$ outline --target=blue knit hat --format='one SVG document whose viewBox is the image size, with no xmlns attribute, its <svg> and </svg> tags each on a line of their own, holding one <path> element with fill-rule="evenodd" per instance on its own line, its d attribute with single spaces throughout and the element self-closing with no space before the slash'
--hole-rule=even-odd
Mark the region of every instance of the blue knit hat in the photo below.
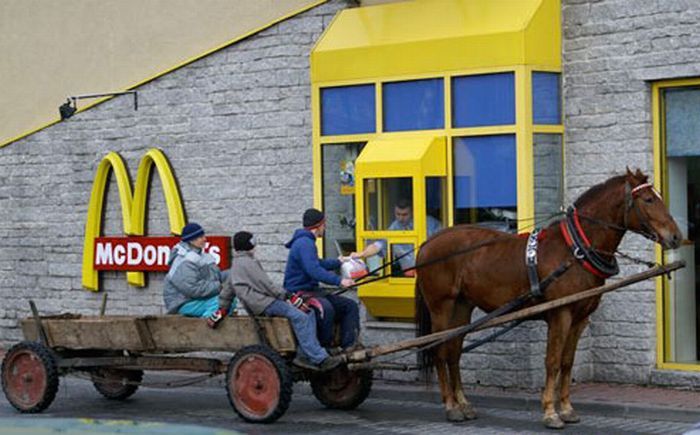
<svg viewBox="0 0 700 435">
<path fill-rule="evenodd" d="M 204 230 L 198 223 L 191 222 L 186 225 L 182 230 L 181 235 L 181 241 L 188 242 L 197 238 L 204 235 Z"/>
</svg>

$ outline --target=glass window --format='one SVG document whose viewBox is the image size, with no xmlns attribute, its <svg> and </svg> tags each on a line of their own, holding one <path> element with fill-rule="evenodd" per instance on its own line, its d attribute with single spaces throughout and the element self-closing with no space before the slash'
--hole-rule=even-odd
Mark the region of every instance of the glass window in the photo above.
<svg viewBox="0 0 700 435">
<path fill-rule="evenodd" d="M 445 226 L 447 220 L 446 215 L 445 193 L 446 185 L 444 177 L 426 177 L 426 213 L 427 237 L 431 236 Z"/>
<path fill-rule="evenodd" d="M 547 72 L 532 72 L 533 104 L 533 122 L 536 124 L 543 124 L 556 125 L 561 124 L 561 97 L 560 74 Z"/>
<path fill-rule="evenodd" d="M 354 165 L 356 159 L 364 146 L 364 143 L 349 143 L 345 144 L 328 144 L 322 145 L 323 196 L 323 208 L 326 215 L 326 233 L 323 238 L 324 256 L 334 258 L 340 255 L 347 255 L 355 250 L 355 217 L 354 188 L 355 184 Z"/>
<path fill-rule="evenodd" d="M 515 231 L 517 226 L 516 156 L 515 135 L 493 135 L 455 138 L 453 143 L 455 224 L 468 223 L 477 223 L 503 231 Z"/>
<path fill-rule="evenodd" d="M 359 85 L 355 86 L 334 87 L 321 89 L 321 135 L 333 135 L 367 133 L 374 132 L 376 127 L 375 98 L 375 85 Z"/>
<path fill-rule="evenodd" d="M 563 204 L 563 172 L 562 139 L 560 134 L 535 134 L 533 138 L 534 178 L 535 222 L 536 227 L 544 227 L 553 216 L 560 211 Z"/>
<path fill-rule="evenodd" d="M 386 259 L 387 257 L 385 253 L 387 244 L 387 239 L 367 239 L 365 242 L 364 249 L 372 245 L 377 245 L 379 248 L 377 254 L 365 258 L 365 262 L 370 273 L 374 276 L 383 276 L 386 272 L 387 267 L 383 267 L 388 263 Z"/>
<path fill-rule="evenodd" d="M 415 245 L 407 243 L 399 243 L 395 244 L 391 244 L 392 269 L 391 274 L 395 277 L 415 277 L 415 270 L 410 270 L 415 264 Z"/>
<path fill-rule="evenodd" d="M 452 78 L 453 127 L 467 127 L 515 124 L 515 99 L 514 72 L 468 76 Z"/>
<path fill-rule="evenodd" d="M 365 230 L 370 231 L 408 231 L 413 230 L 412 201 L 412 179 L 408 177 L 396 178 L 366 179 L 364 187 L 365 201 Z"/>
<path fill-rule="evenodd" d="M 427 79 L 383 84 L 383 119 L 384 131 L 402 131 L 415 130 L 438 129 L 444 127 L 444 92 L 442 79 Z"/>
<path fill-rule="evenodd" d="M 665 314 L 665 327 L 671 329 L 663 335 L 670 337 L 670 342 L 666 342 L 666 358 L 672 362 L 700 364 L 700 310 L 698 306 L 700 299 L 700 284 L 697 273 L 700 266 L 700 143 L 698 139 L 700 132 L 700 88 L 678 88 L 663 91 L 665 127 L 665 139 L 667 186 L 669 209 L 679 226 L 685 241 L 677 250 L 667 251 L 666 261 L 685 260 L 686 267 L 675 272 L 672 280 L 666 280 L 668 304 Z"/>
</svg>

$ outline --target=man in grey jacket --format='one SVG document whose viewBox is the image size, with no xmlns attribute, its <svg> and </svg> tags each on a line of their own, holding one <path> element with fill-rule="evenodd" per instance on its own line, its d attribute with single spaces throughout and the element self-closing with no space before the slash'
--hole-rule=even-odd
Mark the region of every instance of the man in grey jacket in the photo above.
<svg viewBox="0 0 700 435">
<path fill-rule="evenodd" d="M 224 318 L 226 313 L 230 308 L 234 294 L 253 315 L 279 316 L 289 319 L 297 339 L 301 353 L 308 362 L 301 358 L 295 359 L 295 364 L 309 368 L 318 368 L 322 370 L 329 370 L 339 365 L 342 360 L 338 357 L 329 356 L 326 350 L 320 346 L 316 334 L 316 319 L 314 313 L 304 304 L 302 299 L 273 284 L 270 279 L 254 256 L 255 241 L 252 234 L 244 230 L 235 234 L 233 238 L 234 251 L 228 283 L 224 287 L 219 297 L 219 310 L 208 319 L 209 326 L 214 327 Z"/>
<path fill-rule="evenodd" d="M 208 317 L 218 309 L 218 298 L 223 282 L 228 278 L 228 272 L 221 272 L 213 256 L 202 251 L 207 243 L 203 228 L 195 223 L 189 223 L 182 229 L 181 240 L 171 251 L 168 263 L 170 268 L 164 282 L 164 301 L 168 314 L 178 314 L 194 317 Z"/>
</svg>

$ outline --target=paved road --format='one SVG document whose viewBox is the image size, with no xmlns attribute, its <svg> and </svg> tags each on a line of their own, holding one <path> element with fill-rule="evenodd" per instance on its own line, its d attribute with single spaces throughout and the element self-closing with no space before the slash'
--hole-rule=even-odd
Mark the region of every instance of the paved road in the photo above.
<svg viewBox="0 0 700 435">
<path fill-rule="evenodd" d="M 72 417 L 164 422 L 201 425 L 258 434 L 304 434 L 308 433 L 367 434 L 455 434 L 554 433 L 543 428 L 539 422 L 540 412 L 509 409 L 478 407 L 480 418 L 474 421 L 456 424 L 444 421 L 442 408 L 438 403 L 421 401 L 418 397 L 401 398 L 376 392 L 357 410 L 346 412 L 326 410 L 310 395 L 303 384 L 297 388 L 290 409 L 277 423 L 270 425 L 251 425 L 240 420 L 230 407 L 223 389 L 208 387 L 188 387 L 170 390 L 143 388 L 126 402 L 116 402 L 103 399 L 86 380 L 63 378 L 59 392 L 52 406 L 43 413 L 36 416 L 20 415 L 7 403 L 4 396 L 0 397 L 0 418 L 65 418 Z M 600 415 L 582 414 L 583 423 L 569 426 L 561 433 L 590 434 L 680 434 L 692 425 L 687 421 L 667 421 L 656 419 L 622 418 Z"/>
</svg>

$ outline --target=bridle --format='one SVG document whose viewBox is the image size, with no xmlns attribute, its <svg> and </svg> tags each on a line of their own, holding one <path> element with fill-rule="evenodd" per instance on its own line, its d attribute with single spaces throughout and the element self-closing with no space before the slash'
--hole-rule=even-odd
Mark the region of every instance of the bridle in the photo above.
<svg viewBox="0 0 700 435">
<path fill-rule="evenodd" d="M 625 207 L 623 224 L 626 229 L 637 233 L 650 240 L 657 243 L 659 242 L 659 237 L 654 231 L 649 222 L 648 216 L 645 212 L 643 217 L 638 205 L 637 206 L 636 198 L 641 191 L 645 189 L 651 189 L 652 193 L 663 203 L 663 199 L 660 193 L 655 189 L 651 183 L 643 183 L 631 189 L 629 182 L 625 182 Z M 640 230 L 629 230 L 628 218 L 630 210 L 633 211 L 638 220 L 642 229 Z"/>
</svg>

